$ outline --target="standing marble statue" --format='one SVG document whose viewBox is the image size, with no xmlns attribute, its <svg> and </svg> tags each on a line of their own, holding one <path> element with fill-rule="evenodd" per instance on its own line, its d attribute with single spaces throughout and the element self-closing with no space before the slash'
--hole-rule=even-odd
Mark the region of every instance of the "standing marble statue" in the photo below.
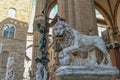
<svg viewBox="0 0 120 80">
<path fill-rule="evenodd" d="M 6 71 L 6 75 L 5 80 L 15 80 L 14 75 L 14 69 L 13 71 L 14 63 L 14 56 L 15 55 L 11 54 L 10 55 L 8 58 L 7 67 Z"/>
<path fill-rule="evenodd" d="M 36 80 L 47 80 L 47 72 L 45 66 L 39 62 L 38 64 L 37 62 L 37 67 L 36 76 Z"/>
</svg>

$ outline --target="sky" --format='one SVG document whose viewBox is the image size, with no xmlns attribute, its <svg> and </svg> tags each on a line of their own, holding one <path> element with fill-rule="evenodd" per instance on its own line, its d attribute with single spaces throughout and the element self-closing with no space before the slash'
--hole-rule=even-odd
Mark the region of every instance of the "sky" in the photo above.
<svg viewBox="0 0 120 80">
<path fill-rule="evenodd" d="M 96 17 L 101 19 L 105 19 L 104 18 L 97 9 L 95 9 Z"/>
</svg>

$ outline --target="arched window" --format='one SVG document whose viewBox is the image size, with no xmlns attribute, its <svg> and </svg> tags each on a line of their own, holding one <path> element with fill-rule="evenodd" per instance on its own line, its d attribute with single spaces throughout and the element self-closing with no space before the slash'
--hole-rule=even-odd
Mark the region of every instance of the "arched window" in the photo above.
<svg viewBox="0 0 120 80">
<path fill-rule="evenodd" d="M 50 12 L 49 17 L 50 18 L 54 19 L 56 15 L 58 12 L 58 5 L 55 5 Z M 51 23 L 53 21 L 51 20 L 48 22 Z"/>
<path fill-rule="evenodd" d="M 10 24 L 5 24 L 7 25 L 4 25 L 3 33 L 3 37 L 9 38 L 12 39 L 14 38 L 15 30 L 15 29 L 14 25 Z"/>
<path fill-rule="evenodd" d="M 14 34 L 15 28 L 13 25 L 10 29 L 9 36 L 9 38 L 14 38 Z"/>
<path fill-rule="evenodd" d="M 3 35 L 4 37 L 8 37 L 9 31 L 9 26 L 7 25 L 4 26 L 4 31 Z"/>
<path fill-rule="evenodd" d="M 16 16 L 16 9 L 12 8 L 11 7 L 8 11 L 8 17 L 15 18 Z"/>
<path fill-rule="evenodd" d="M 96 18 L 103 19 L 104 21 L 104 18 L 102 14 L 96 9 L 95 8 Z"/>
<path fill-rule="evenodd" d="M 100 10 L 95 9 L 97 21 L 98 34 L 101 38 L 102 37 L 103 40 L 105 40 L 103 41 L 107 43 L 110 42 L 109 32 L 108 31 L 108 27 L 107 29 L 108 25 L 106 23 L 104 16 L 98 11 Z"/>
</svg>

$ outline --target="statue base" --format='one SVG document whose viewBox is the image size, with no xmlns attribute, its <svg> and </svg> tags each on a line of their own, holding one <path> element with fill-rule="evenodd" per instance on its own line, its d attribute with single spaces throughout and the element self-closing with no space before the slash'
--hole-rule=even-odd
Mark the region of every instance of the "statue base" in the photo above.
<svg viewBox="0 0 120 80">
<path fill-rule="evenodd" d="M 63 66 L 59 68 L 56 70 L 56 80 L 116 80 L 116 78 L 119 73 L 118 69 L 114 67 L 106 67 L 92 66 Z"/>
</svg>

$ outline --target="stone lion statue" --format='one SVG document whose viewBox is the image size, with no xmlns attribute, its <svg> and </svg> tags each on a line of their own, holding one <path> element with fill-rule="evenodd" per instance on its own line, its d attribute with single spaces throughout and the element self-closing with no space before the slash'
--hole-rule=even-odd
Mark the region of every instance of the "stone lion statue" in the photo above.
<svg viewBox="0 0 120 80">
<path fill-rule="evenodd" d="M 56 23 L 54 28 L 53 31 L 55 45 L 54 48 L 55 50 L 58 54 L 59 61 L 61 65 L 111 65 L 111 64 L 110 56 L 106 49 L 106 47 L 103 41 L 100 37 L 96 36 L 89 36 L 81 34 L 76 30 L 74 29 L 64 21 L 60 21 Z"/>
</svg>

